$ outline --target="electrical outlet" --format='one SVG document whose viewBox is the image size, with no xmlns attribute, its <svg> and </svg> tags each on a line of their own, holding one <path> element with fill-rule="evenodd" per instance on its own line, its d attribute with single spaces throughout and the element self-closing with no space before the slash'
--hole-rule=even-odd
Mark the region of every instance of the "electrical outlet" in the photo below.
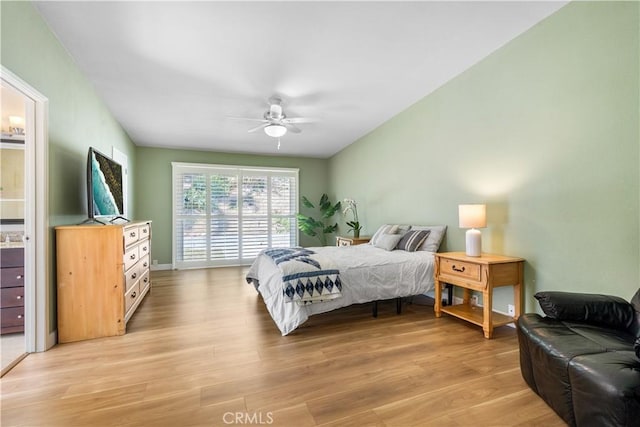
<svg viewBox="0 0 640 427">
<path fill-rule="evenodd" d="M 509 304 L 508 307 L 508 315 L 513 316 L 515 315 L 515 306 L 511 304 Z"/>
<path fill-rule="evenodd" d="M 477 295 L 473 295 L 472 297 L 471 295 L 471 305 L 474 306 L 478 306 L 478 297 Z"/>
</svg>

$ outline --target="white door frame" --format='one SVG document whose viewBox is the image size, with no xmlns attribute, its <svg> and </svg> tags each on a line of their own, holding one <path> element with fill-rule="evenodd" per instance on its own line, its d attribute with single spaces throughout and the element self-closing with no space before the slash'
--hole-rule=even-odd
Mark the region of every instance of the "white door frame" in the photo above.
<svg viewBox="0 0 640 427">
<path fill-rule="evenodd" d="M 48 99 L 42 94 L 5 67 L 0 65 L 0 77 L 4 82 L 34 102 L 28 103 L 25 120 L 25 144 L 26 180 L 25 199 L 31 203 L 25 211 L 25 260 L 35 260 L 35 262 L 25 262 L 25 348 L 27 352 L 35 352 L 44 351 L 56 344 L 58 332 L 50 324 L 51 310 L 50 303 L 52 299 L 49 283 L 49 241 L 48 210 Z"/>
</svg>

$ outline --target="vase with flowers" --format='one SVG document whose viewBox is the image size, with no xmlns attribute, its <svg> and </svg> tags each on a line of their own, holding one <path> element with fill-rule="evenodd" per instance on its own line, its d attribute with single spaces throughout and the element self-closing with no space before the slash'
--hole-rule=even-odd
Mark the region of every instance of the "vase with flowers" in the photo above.
<svg viewBox="0 0 640 427">
<path fill-rule="evenodd" d="M 344 199 L 343 204 L 344 208 L 343 213 L 345 215 L 350 211 L 353 215 L 353 220 L 345 222 L 349 227 L 348 232 L 353 232 L 353 236 L 356 238 L 360 236 L 360 231 L 362 227 L 359 222 L 358 214 L 357 209 L 357 203 L 352 199 Z"/>
</svg>

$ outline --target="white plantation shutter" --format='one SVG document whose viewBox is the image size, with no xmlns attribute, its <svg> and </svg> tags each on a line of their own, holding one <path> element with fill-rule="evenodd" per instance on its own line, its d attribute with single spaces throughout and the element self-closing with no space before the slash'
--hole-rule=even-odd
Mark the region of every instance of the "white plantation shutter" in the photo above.
<svg viewBox="0 0 640 427">
<path fill-rule="evenodd" d="M 172 163 L 173 171 L 174 238 L 173 259 L 174 268 L 184 268 L 249 264 L 261 250 L 270 247 L 289 247 L 297 245 L 298 169 L 257 168 L 177 163 Z"/>
</svg>

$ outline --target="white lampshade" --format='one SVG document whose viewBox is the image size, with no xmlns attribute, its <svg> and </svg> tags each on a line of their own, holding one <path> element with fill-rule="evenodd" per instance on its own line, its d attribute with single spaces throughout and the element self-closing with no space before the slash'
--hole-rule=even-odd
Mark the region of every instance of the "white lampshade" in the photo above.
<svg viewBox="0 0 640 427">
<path fill-rule="evenodd" d="M 9 120 L 11 127 L 20 127 L 23 125 L 24 121 L 22 117 L 18 116 L 9 116 Z"/>
<path fill-rule="evenodd" d="M 466 255 L 475 257 L 480 256 L 482 251 L 481 246 L 481 232 L 475 228 L 479 228 L 486 227 L 486 205 L 482 204 L 469 204 L 465 205 L 459 205 L 459 228 L 471 228 L 466 233 Z"/>
<path fill-rule="evenodd" d="M 287 130 L 285 126 L 276 124 L 272 124 L 264 128 L 265 133 L 269 136 L 271 137 L 278 138 L 286 134 Z"/>
<path fill-rule="evenodd" d="M 486 205 L 482 204 L 466 204 L 462 205 L 459 205 L 459 228 L 481 228 L 486 227 Z"/>
</svg>

